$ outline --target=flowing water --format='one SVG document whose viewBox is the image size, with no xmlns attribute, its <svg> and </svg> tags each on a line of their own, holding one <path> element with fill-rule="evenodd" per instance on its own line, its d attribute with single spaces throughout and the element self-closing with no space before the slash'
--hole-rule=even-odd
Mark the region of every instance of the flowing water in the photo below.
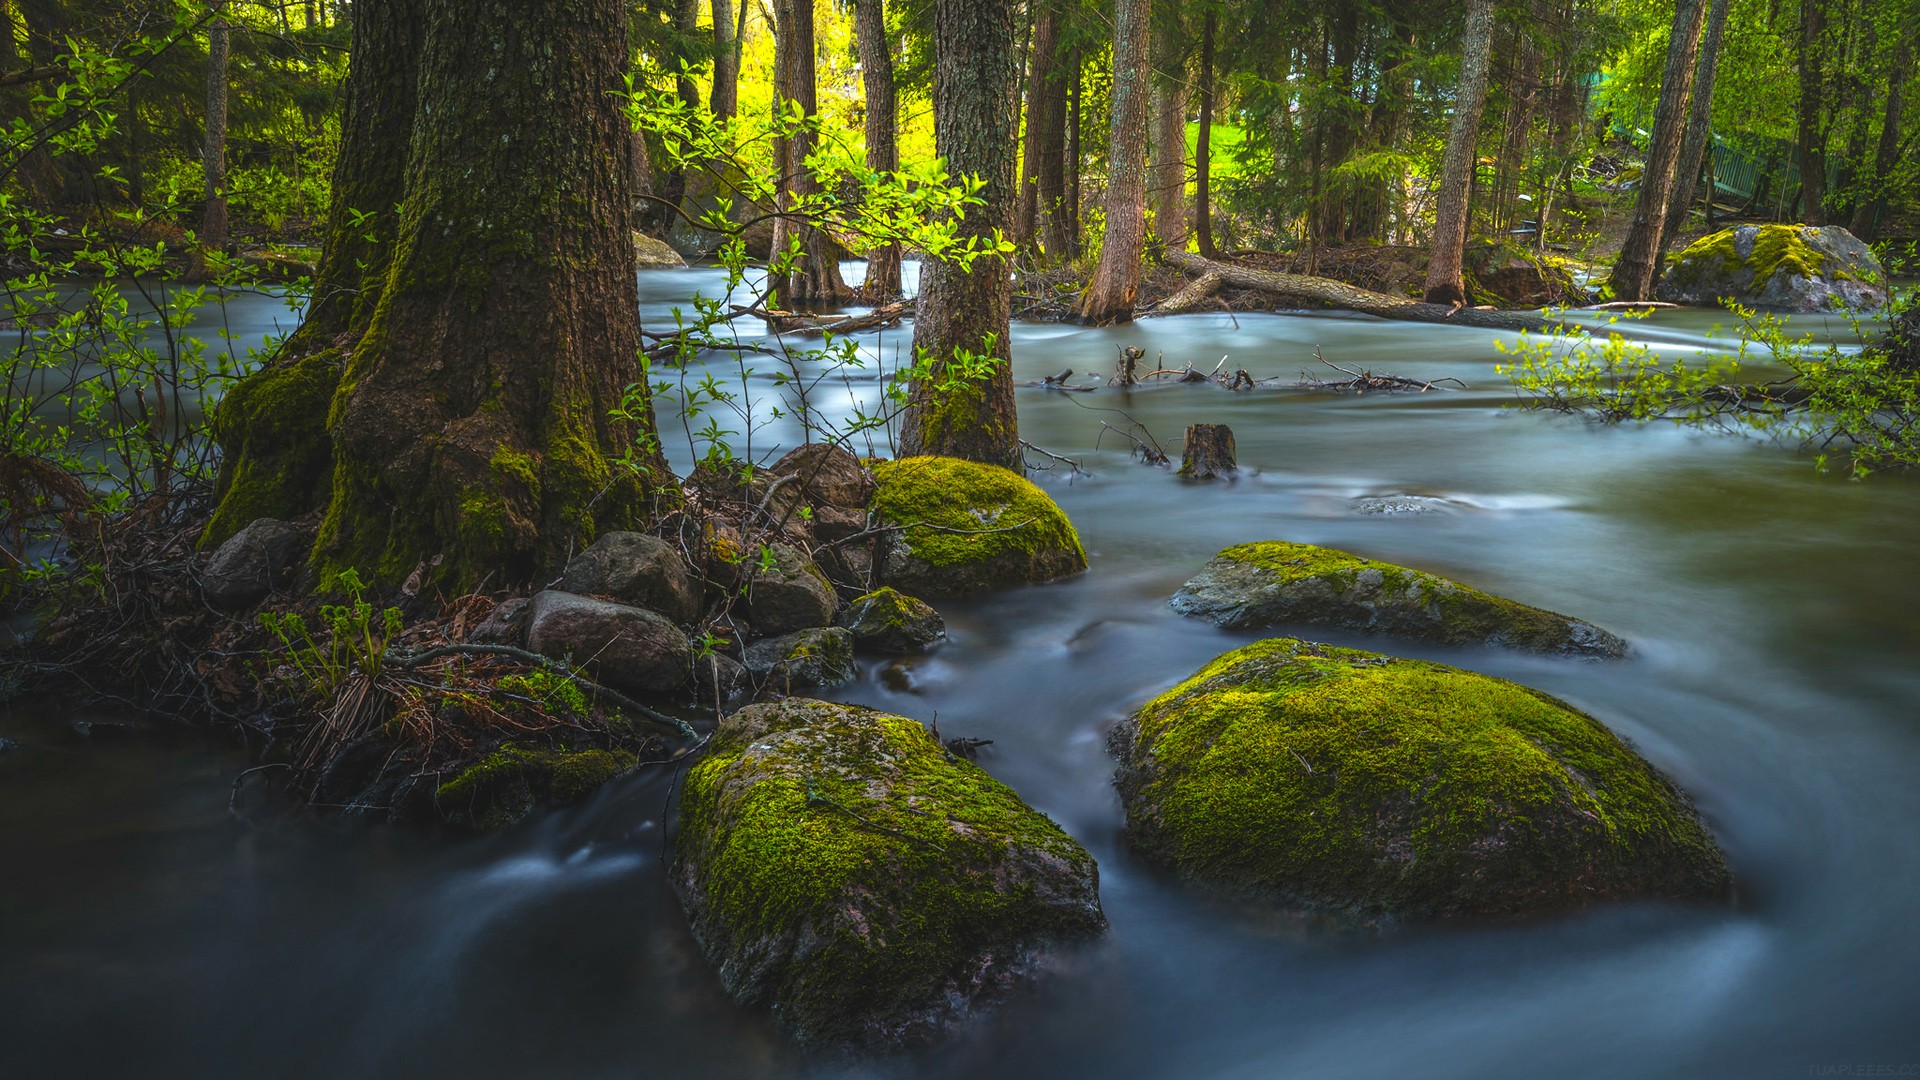
<svg viewBox="0 0 1920 1080">
<path fill-rule="evenodd" d="M 943 733 L 993 739 L 980 762 L 1085 844 L 1098 859 L 1110 936 L 1065 961 L 1046 987 L 977 1022 L 964 1040 L 935 1054 L 871 1062 L 814 1058 L 794 1050 L 762 1015 L 730 1004 L 691 938 L 662 874 L 670 777 L 647 770 L 609 785 L 586 804 L 490 837 L 455 839 L 288 816 L 248 788 L 228 812 L 242 754 L 196 737 L 84 744 L 32 709 L 0 719 L 23 750 L 0 759 L 0 1076 L 1140 1077 L 1651 1076 L 1920 1075 L 1920 706 L 1920 483 L 1890 474 L 1861 484 L 1815 474 L 1805 458 L 1770 446 L 1665 428 L 1612 428 L 1509 408 L 1491 332 L 1327 315 L 1193 315 L 1113 330 L 1017 325 L 1016 376 L 1111 371 L 1119 343 L 1210 370 L 1221 356 L 1263 378 L 1318 370 L 1313 350 L 1342 367 L 1467 383 L 1467 390 L 1386 396 L 1174 385 L 1090 394 L 1021 390 L 1020 429 L 1036 445 L 1078 459 L 1092 475 L 1037 474 L 1082 531 L 1092 569 L 1064 583 L 942 605 L 953 640 L 883 683 L 878 660 L 838 696 L 939 723 Z M 1632 659 L 1603 665 L 1315 633 L 1315 637 L 1452 663 L 1536 686 L 1596 714 L 1692 793 L 1735 867 L 1740 898 L 1725 908 L 1626 905 L 1520 924 L 1433 927 L 1381 936 L 1331 934 L 1196 896 L 1135 861 L 1124 848 L 1104 737 L 1114 720 L 1223 650 L 1251 639 L 1173 616 L 1166 598 L 1221 546 L 1266 537 L 1321 543 L 1431 570 L 1604 625 L 1634 642 Z M 1245 475 L 1233 483 L 1193 484 L 1134 461 L 1105 409 L 1124 409 L 1175 455 L 1182 426 L 1198 420 L 1232 425 Z M 1720 347 L 1705 313 L 1665 313 L 1639 332 L 1671 351 Z M 690 270 L 642 277 L 649 325 L 717 274 Z M 874 401 L 877 383 L 833 379 L 814 404 L 834 416 L 848 391 Z M 754 433 L 756 454 L 797 436 L 788 418 Z M 763 420 L 780 391 L 764 373 L 747 381 Z M 891 365 L 909 338 L 899 330 L 865 339 Z M 1851 341 L 1845 326 L 1802 327 Z"/>
</svg>

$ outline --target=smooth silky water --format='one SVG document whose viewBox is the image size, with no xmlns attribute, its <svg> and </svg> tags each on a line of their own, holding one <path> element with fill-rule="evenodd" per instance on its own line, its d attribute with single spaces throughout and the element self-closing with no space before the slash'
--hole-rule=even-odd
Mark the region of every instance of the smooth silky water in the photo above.
<svg viewBox="0 0 1920 1080">
<path fill-rule="evenodd" d="M 671 775 L 651 768 L 614 782 L 589 801 L 497 835 L 462 839 L 292 815 L 249 785 L 228 812 L 243 754 L 200 736 L 84 744 L 30 703 L 0 720 L 24 750 L 0 760 L 0 1067 L 5 1076 L 1160 1077 L 1799 1076 L 1872 1066 L 1920 1074 L 1920 665 L 1920 483 L 1892 474 L 1859 483 L 1816 474 L 1805 457 L 1766 445 L 1663 427 L 1613 428 L 1512 408 L 1492 332 L 1326 315 L 1206 314 L 1111 329 L 1016 325 L 1015 377 L 1110 372 L 1120 343 L 1210 371 L 1222 356 L 1260 377 L 1342 376 L 1316 363 L 1467 384 L 1468 390 L 1382 395 L 1172 385 L 1088 394 L 1020 390 L 1022 436 L 1083 463 L 1092 475 L 1035 474 L 1081 529 L 1092 567 L 1076 580 L 942 605 L 952 641 L 883 680 L 881 658 L 835 696 L 938 722 L 943 734 L 993 739 L 979 762 L 1084 843 L 1098 859 L 1110 936 L 1066 958 L 1045 987 L 979 1020 L 959 1042 L 927 1055 L 872 1061 L 812 1057 L 793 1049 L 763 1014 L 731 1004 L 690 936 L 663 874 Z M 1425 927 L 1376 936 L 1332 931 L 1200 896 L 1140 864 L 1125 851 L 1104 737 L 1117 718 L 1222 651 L 1251 639 L 1173 616 L 1165 601 L 1214 551 L 1266 537 L 1325 544 L 1423 568 L 1604 625 L 1635 645 L 1625 663 L 1583 663 L 1298 629 L 1317 638 L 1457 664 L 1549 691 L 1595 714 L 1690 791 L 1733 862 L 1740 898 L 1728 907 L 1614 906 L 1528 923 Z M 1123 408 L 1175 456 L 1186 423 L 1231 424 L 1245 475 L 1231 483 L 1192 484 L 1130 459 L 1124 419 Z M 1726 347 L 1712 313 L 1664 313 L 1633 332 L 1675 352 Z M 643 313 L 653 329 L 694 290 L 720 287 L 717 271 L 643 274 Z M 848 392 L 877 401 L 871 375 L 818 387 L 813 405 L 844 418 Z M 763 356 L 747 387 L 763 420 L 780 395 Z M 862 337 L 875 361 L 897 365 L 910 330 Z M 790 418 L 753 433 L 756 456 L 799 437 Z M 1796 328 L 1851 342 L 1845 323 L 1803 319 Z M 692 455 L 662 405 L 669 446 L 683 470 Z"/>
</svg>

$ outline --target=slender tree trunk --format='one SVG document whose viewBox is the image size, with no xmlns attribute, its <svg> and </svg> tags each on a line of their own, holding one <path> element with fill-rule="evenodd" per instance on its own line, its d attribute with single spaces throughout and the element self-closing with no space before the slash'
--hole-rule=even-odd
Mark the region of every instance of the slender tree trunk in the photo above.
<svg viewBox="0 0 1920 1080">
<path fill-rule="evenodd" d="M 1826 0 L 1801 0 L 1800 28 L 1798 46 L 1800 99 L 1797 114 L 1796 156 L 1801 180 L 1798 201 L 1800 219 L 1807 224 L 1824 224 L 1826 187 L 1825 120 L 1825 58 Z"/>
<path fill-rule="evenodd" d="M 1171 18 L 1163 15 L 1151 46 L 1154 64 L 1151 149 L 1147 183 L 1147 202 L 1154 215 L 1154 233 L 1167 248 L 1184 249 L 1188 235 L 1186 194 L 1187 148 L 1185 135 L 1186 83 L 1184 45 Z"/>
<path fill-rule="evenodd" d="M 738 58 L 735 51 L 735 38 L 736 34 L 734 0 L 711 0 L 712 31 L 714 48 L 713 77 L 709 108 L 716 118 L 729 119 L 736 115 L 738 98 Z M 741 0 L 742 8 L 752 0 Z"/>
<path fill-rule="evenodd" d="M 1021 461 L 1010 360 L 1010 284 L 1004 259 L 983 255 L 966 270 L 953 263 L 930 261 L 923 265 L 914 336 L 915 355 L 931 366 L 928 376 L 914 382 L 902 429 L 902 455 L 941 454 L 1018 469 Z M 1015 179 L 1018 139 L 1019 61 L 1015 44 L 1016 0 L 936 0 L 934 95 L 936 150 L 955 174 L 972 174 L 983 180 L 982 205 L 970 209 L 960 224 L 961 235 L 987 237 L 1010 225 L 1016 199 Z M 960 352 L 997 359 L 989 372 L 951 383 Z"/>
<path fill-rule="evenodd" d="M 1913 77 L 1915 39 L 1920 33 L 1920 21 L 1914 21 L 1901 35 L 1896 44 L 1889 75 L 1888 92 L 1877 149 L 1868 186 L 1868 194 L 1856 211 L 1851 224 L 1851 231 L 1863 241 L 1877 240 L 1887 201 L 1887 184 L 1898 161 L 1906 90 Z"/>
<path fill-rule="evenodd" d="M 1069 230 L 1069 241 L 1065 250 L 1071 257 L 1077 257 L 1082 249 L 1082 156 L 1081 143 L 1082 131 L 1083 53 L 1077 46 L 1073 51 L 1069 64 L 1071 83 L 1067 128 L 1067 156 L 1066 167 L 1068 171 L 1066 220 Z"/>
<path fill-rule="evenodd" d="M 1667 251 L 1683 228 L 1697 188 L 1711 137 L 1711 114 L 1720 51 L 1724 36 L 1729 0 L 1712 0 L 1706 19 L 1705 35 L 1698 53 L 1687 126 L 1678 157 L 1675 186 L 1654 248 L 1656 282 Z M 1709 186 L 1706 197 L 1711 201 L 1714 192 Z"/>
<path fill-rule="evenodd" d="M 1201 49 L 1199 83 L 1199 113 L 1195 160 L 1196 182 L 1193 216 L 1199 254 L 1208 259 L 1217 256 L 1211 225 L 1210 188 L 1210 137 L 1214 108 L 1214 52 L 1217 16 L 1215 11 L 1209 7 L 1204 17 Z"/>
<path fill-rule="evenodd" d="M 1099 263 L 1093 279 L 1081 298 L 1077 315 L 1084 321 L 1098 325 L 1129 321 L 1138 295 L 1144 253 L 1147 119 L 1150 92 L 1148 58 L 1151 12 L 1150 0 L 1118 0 L 1116 9 L 1108 180 L 1105 202 L 1105 231 Z"/>
<path fill-rule="evenodd" d="M 816 227 L 784 220 L 776 221 L 773 259 L 783 258 L 793 237 L 800 240 L 801 256 L 777 291 L 780 302 L 788 306 L 829 305 L 851 299 L 854 294 L 841 275 L 838 263 L 839 248 L 829 235 Z M 818 113 L 815 65 L 814 5 L 811 0 L 774 0 L 778 23 L 776 49 L 776 99 L 795 103 L 808 117 Z M 821 190 L 816 175 L 804 165 L 816 145 L 817 134 L 803 129 L 775 146 L 780 172 L 779 210 L 784 214 Z"/>
<path fill-rule="evenodd" d="M 898 111 L 891 49 L 886 30 L 883 0 L 856 0 L 855 26 L 865 97 L 866 165 L 877 173 L 892 173 L 899 169 L 897 142 Z M 864 299 L 875 305 L 898 297 L 902 292 L 900 244 L 892 241 L 868 252 L 866 275 L 861 290 Z"/>
<path fill-rule="evenodd" d="M 194 277 L 204 279 L 211 273 L 208 258 L 224 254 L 228 241 L 228 213 L 226 183 L 226 153 L 228 109 L 228 88 L 229 28 L 222 3 L 208 24 L 209 55 L 207 78 L 205 137 L 203 151 L 204 205 Z"/>
<path fill-rule="evenodd" d="M 1068 104 L 1069 82 L 1078 78 L 1071 56 L 1062 57 L 1057 32 L 1052 32 L 1053 44 L 1048 54 L 1048 75 L 1041 83 L 1039 100 L 1028 108 L 1028 137 L 1037 146 L 1037 172 L 1035 192 L 1041 239 L 1049 258 L 1059 258 L 1072 252 L 1075 226 L 1068 204 L 1067 178 L 1068 160 Z M 1050 7 L 1046 13 L 1049 22 L 1058 22 Z"/>
<path fill-rule="evenodd" d="M 1039 231 L 1039 220 L 1043 210 L 1040 175 L 1046 168 L 1045 160 L 1058 136 L 1047 127 L 1054 118 L 1051 105 L 1058 80 L 1056 50 L 1057 40 L 1052 4 L 1043 2 L 1036 6 L 1026 94 L 1026 130 L 1024 142 L 1019 202 L 1014 224 L 1014 240 L 1024 247 L 1031 245 Z"/>
<path fill-rule="evenodd" d="M 1618 300 L 1646 300 L 1652 298 L 1662 230 L 1675 185 L 1675 174 L 1687 121 L 1702 25 L 1706 12 L 1706 0 L 1678 0 L 1653 126 L 1653 131 L 1626 237 L 1609 279 L 1613 295 Z"/>
<path fill-rule="evenodd" d="M 1467 230 L 1479 128 L 1486 95 L 1494 17 L 1494 0 L 1470 0 L 1463 40 L 1462 69 L 1444 161 L 1425 291 L 1427 303 L 1464 304 L 1466 298 L 1461 266 Z"/>
</svg>

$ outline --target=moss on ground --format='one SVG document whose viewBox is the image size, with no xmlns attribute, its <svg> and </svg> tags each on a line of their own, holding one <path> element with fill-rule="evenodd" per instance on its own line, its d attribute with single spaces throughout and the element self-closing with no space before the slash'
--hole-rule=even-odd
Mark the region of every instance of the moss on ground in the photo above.
<svg viewBox="0 0 1920 1080">
<path fill-rule="evenodd" d="M 1598 722 L 1548 695 L 1505 681 L 1436 664 L 1282 638 L 1261 641 L 1225 654 L 1138 711 L 1117 733 L 1130 842 L 1142 853 L 1190 878 L 1314 909 L 1364 917 L 1507 916 L 1627 897 L 1708 898 L 1725 894 L 1729 880 L 1723 857 L 1682 793 Z"/>
<path fill-rule="evenodd" d="M 1086 554 L 1072 523 L 1044 491 L 1014 472 L 994 466 L 946 457 L 924 456 L 872 464 L 878 487 L 870 509 L 885 522 L 904 527 L 899 536 L 911 561 L 922 565 L 903 582 L 917 591 L 969 592 L 1001 585 L 1026 584 L 1084 570 Z"/>
</svg>

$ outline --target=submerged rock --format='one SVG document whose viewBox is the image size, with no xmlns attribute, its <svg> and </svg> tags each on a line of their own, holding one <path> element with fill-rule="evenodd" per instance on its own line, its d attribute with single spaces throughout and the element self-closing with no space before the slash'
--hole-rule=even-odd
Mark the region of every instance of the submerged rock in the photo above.
<svg viewBox="0 0 1920 1080">
<path fill-rule="evenodd" d="M 744 708 L 721 723 L 708 754 L 687 773 L 671 878 L 698 939 L 729 993 L 742 1002 L 770 1006 L 781 1022 L 804 1042 L 902 1047 L 932 1043 L 954 1032 L 969 1015 L 1032 981 L 1051 950 L 1104 931 L 1095 862 L 1074 840 L 979 768 L 949 754 L 917 721 L 860 707 L 796 699 Z"/>
<path fill-rule="evenodd" d="M 923 601 L 885 586 L 852 600 L 841 616 L 841 623 L 850 630 L 857 643 L 874 650 L 896 654 L 920 652 L 945 637 L 944 621 L 937 611 Z"/>
<path fill-rule="evenodd" d="M 219 546 L 202 573 L 202 587 L 208 602 L 230 610 L 250 607 L 284 584 L 311 544 L 312 534 L 302 527 L 282 521 L 262 517 L 251 522 Z"/>
<path fill-rule="evenodd" d="M 842 685 L 856 679 L 852 633 L 841 627 L 817 627 L 755 642 L 744 651 L 746 669 L 768 688 L 785 692 L 793 690 Z"/>
<path fill-rule="evenodd" d="M 600 749 L 575 751 L 529 750 L 507 744 L 439 786 L 434 793 L 434 804 L 446 821 L 481 831 L 513 825 L 541 807 L 573 805 L 613 777 L 633 767 L 637 759 L 631 754 Z"/>
<path fill-rule="evenodd" d="M 1010 470 L 953 458 L 924 456 L 874 464 L 873 471 L 880 483 L 870 508 L 877 520 L 902 528 L 885 534 L 879 575 L 887 583 L 920 595 L 954 595 L 1048 581 L 1085 570 L 1087 556 L 1069 519 L 1040 488 Z"/>
<path fill-rule="evenodd" d="M 1228 629 L 1248 629 L 1295 623 L 1340 627 L 1452 644 L 1494 644 L 1529 651 L 1612 659 L 1624 655 L 1628 645 L 1615 635 L 1582 621 L 1492 595 L 1425 572 L 1371 560 L 1333 549 L 1278 540 L 1238 545 L 1222 551 L 1178 590 L 1170 605 L 1182 615 L 1204 619 Z"/>
<path fill-rule="evenodd" d="M 678 550 L 666 541 L 645 533 L 618 531 L 605 533 L 571 559 L 556 587 L 563 592 L 598 595 L 661 613 L 677 622 L 690 622 L 699 617 L 702 604 L 700 585 Z"/>
<path fill-rule="evenodd" d="M 1253 894 L 1306 910 L 1370 920 L 1462 916 L 1516 916 L 1624 898 L 1711 899 L 1727 895 L 1730 877 L 1723 856 L 1683 794 L 1600 723 L 1552 697 L 1512 683 L 1440 665 L 1281 638 L 1265 640 L 1225 654 L 1124 721 L 1113 735 L 1128 841 L 1143 856 L 1189 879 Z"/>
<path fill-rule="evenodd" d="M 1808 312 L 1847 308 L 1865 310 L 1882 308 L 1887 302 L 1885 270 L 1867 246 L 1841 226 L 1775 225 L 1743 225 L 1710 234 L 1668 258 L 1655 295 L 1660 301 L 1717 307 L 1724 297 L 1755 308 Z"/>
<path fill-rule="evenodd" d="M 761 560 L 749 560 L 746 578 L 745 614 L 757 631 L 767 634 L 780 634 L 799 629 L 824 626 L 831 623 L 839 606 L 839 597 L 818 566 L 800 551 L 782 544 L 765 549 L 766 557 Z"/>
<path fill-rule="evenodd" d="M 638 694 L 671 691 L 687 683 L 692 647 L 685 634 L 666 617 L 648 610 L 548 589 L 533 596 L 528 615 L 527 648 L 542 655 L 582 665 L 593 677 L 617 690 Z"/>
</svg>

